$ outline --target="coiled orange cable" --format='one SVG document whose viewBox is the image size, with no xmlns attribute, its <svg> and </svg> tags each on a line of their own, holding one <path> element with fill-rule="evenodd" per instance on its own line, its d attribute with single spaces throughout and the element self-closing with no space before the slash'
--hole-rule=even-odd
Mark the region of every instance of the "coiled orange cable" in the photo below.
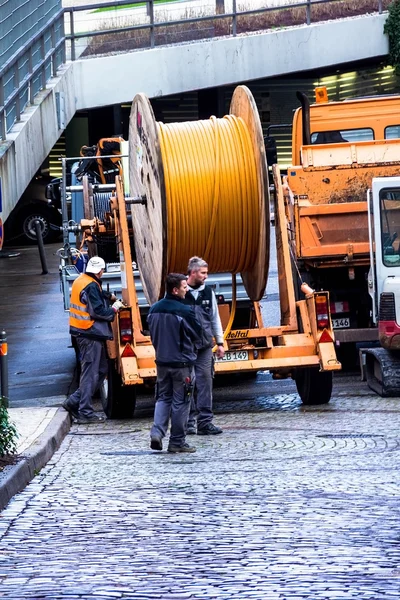
<svg viewBox="0 0 400 600">
<path fill-rule="evenodd" d="M 245 122 L 239 117 L 228 115 L 221 119 L 213 117 L 207 121 L 166 124 L 158 123 L 159 133 L 166 190 L 168 255 L 168 272 L 186 272 L 188 260 L 192 255 L 198 255 L 208 262 L 210 272 L 224 272 L 239 273 L 252 268 L 256 261 L 260 222 L 260 212 L 257 167 L 250 135 Z"/>
</svg>

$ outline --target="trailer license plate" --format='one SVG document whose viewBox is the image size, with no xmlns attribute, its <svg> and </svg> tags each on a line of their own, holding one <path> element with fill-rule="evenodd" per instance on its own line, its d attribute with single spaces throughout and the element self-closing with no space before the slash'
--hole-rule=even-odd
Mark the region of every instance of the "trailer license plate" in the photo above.
<svg viewBox="0 0 400 600">
<path fill-rule="evenodd" d="M 248 360 L 248 352 L 246 351 L 226 351 L 223 357 L 219 358 L 215 359 L 219 362 L 243 361 Z"/>
<path fill-rule="evenodd" d="M 345 328 L 349 328 L 350 326 L 350 319 L 348 318 L 333 318 L 332 320 L 333 328 L 336 329 Z"/>
</svg>

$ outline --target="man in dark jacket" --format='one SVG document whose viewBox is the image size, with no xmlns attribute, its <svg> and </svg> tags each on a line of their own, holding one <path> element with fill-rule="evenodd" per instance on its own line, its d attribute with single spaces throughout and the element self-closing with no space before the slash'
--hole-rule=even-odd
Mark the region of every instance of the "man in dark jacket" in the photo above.
<svg viewBox="0 0 400 600">
<path fill-rule="evenodd" d="M 171 418 L 171 428 L 168 448 L 168 452 L 195 452 L 195 447 L 188 445 L 185 440 L 185 433 L 189 413 L 191 396 L 193 391 L 193 366 L 197 355 L 196 346 L 201 340 L 201 326 L 195 315 L 194 310 L 183 302 L 187 290 L 186 275 L 172 273 L 166 277 L 166 296 L 151 307 L 147 318 L 151 337 L 156 353 L 157 374 L 156 393 L 156 402 L 153 425 L 150 432 L 151 440 L 150 446 L 154 450 L 162 450 L 162 441 L 167 432 L 170 416 Z"/>
<path fill-rule="evenodd" d="M 97 423 L 104 421 L 104 417 L 95 415 L 92 404 L 92 397 L 106 376 L 108 369 L 108 364 L 105 344 L 106 340 L 112 339 L 112 331 L 110 323 L 114 320 L 116 312 L 123 306 L 122 302 L 116 300 L 115 296 L 103 291 L 100 280 L 105 270 L 105 262 L 101 257 L 95 256 L 88 261 L 86 272 L 78 277 L 74 282 L 72 286 L 70 302 L 70 333 L 75 339 L 79 351 L 81 370 L 79 388 L 63 403 L 63 407 L 81 424 Z M 110 308 L 110 303 L 114 301 L 114 303 Z"/>
</svg>

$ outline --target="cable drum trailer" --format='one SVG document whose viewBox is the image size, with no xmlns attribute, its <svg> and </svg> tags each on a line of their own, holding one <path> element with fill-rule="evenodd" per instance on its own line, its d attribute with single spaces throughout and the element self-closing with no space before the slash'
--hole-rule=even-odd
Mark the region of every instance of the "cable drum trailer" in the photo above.
<svg viewBox="0 0 400 600">
<path fill-rule="evenodd" d="M 102 389 L 103 408 L 109 418 L 130 417 L 134 411 L 137 385 L 154 382 L 156 374 L 155 353 L 149 336 L 144 328 L 139 303 L 142 292 L 149 306 L 163 296 L 165 276 L 170 272 L 185 272 L 189 256 L 200 255 L 208 262 L 210 273 L 232 273 L 232 301 L 221 298 L 219 309 L 224 328 L 225 358 L 215 361 L 215 373 L 226 374 L 269 370 L 275 378 L 293 377 L 303 404 L 329 403 L 332 390 L 332 373 L 342 368 L 336 357 L 328 291 L 314 292 L 306 283 L 301 286 L 304 298 L 296 302 L 288 234 L 288 215 L 279 167 L 274 164 L 276 238 L 281 319 L 276 326 L 264 327 L 259 303 L 265 291 L 268 276 L 270 232 L 268 175 L 262 129 L 254 99 L 247 87 L 238 85 L 233 95 L 229 114 L 222 119 L 165 125 L 156 121 L 148 98 L 141 93 L 135 97 L 131 108 L 129 135 L 129 165 L 117 174 L 115 189 L 110 198 L 109 209 L 101 217 L 83 218 L 79 224 L 64 222 L 65 238 L 70 230 L 97 242 L 104 236 L 114 236 L 119 261 L 122 298 L 126 307 L 120 310 L 113 324 L 114 340 L 108 343 L 109 373 Z M 252 304 L 246 325 L 235 329 L 236 281 L 239 273 Z M 62 261 L 64 271 L 71 268 L 72 256 L 66 241 Z M 132 267 L 132 249 L 140 272 L 140 285 Z M 87 184 L 83 194 L 89 196 L 92 191 Z"/>
</svg>

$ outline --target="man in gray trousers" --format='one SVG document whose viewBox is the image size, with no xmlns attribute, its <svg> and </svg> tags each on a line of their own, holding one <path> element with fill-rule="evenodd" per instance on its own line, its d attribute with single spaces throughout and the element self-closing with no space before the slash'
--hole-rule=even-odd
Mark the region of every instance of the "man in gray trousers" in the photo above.
<svg viewBox="0 0 400 600">
<path fill-rule="evenodd" d="M 194 307 L 196 315 L 202 326 L 202 339 L 195 365 L 196 403 L 193 398 L 186 434 L 211 435 L 221 434 L 223 430 L 212 423 L 213 415 L 213 355 L 212 348 L 214 344 L 214 338 L 217 345 L 216 356 L 221 359 L 224 355 L 223 331 L 214 290 L 205 284 L 208 274 L 208 264 L 199 257 L 195 256 L 189 259 L 188 270 L 188 291 L 185 297 L 185 303 Z M 197 429 L 196 426 L 196 411 L 197 413 Z"/>
<path fill-rule="evenodd" d="M 93 256 L 88 262 L 85 273 L 81 274 L 74 282 L 72 286 L 70 302 L 70 316 L 69 320 L 71 336 L 75 338 L 80 357 L 81 369 L 79 387 L 63 404 L 64 409 L 81 424 L 99 423 L 105 420 L 103 416 L 96 415 L 93 409 L 92 397 L 106 376 L 108 368 L 108 362 L 105 344 L 106 340 L 112 339 L 111 323 L 114 319 L 116 313 L 124 304 L 113 295 L 102 290 L 101 279 L 106 267 L 105 262 L 100 256 Z"/>
<path fill-rule="evenodd" d="M 194 386 L 193 375 L 193 365 L 197 356 L 196 346 L 200 343 L 201 329 L 201 324 L 196 318 L 193 308 L 184 304 L 184 300 L 187 289 L 186 275 L 172 273 L 166 277 L 166 296 L 151 307 L 147 318 L 152 342 L 155 349 L 157 369 L 156 398 L 154 421 L 150 434 L 150 448 L 159 451 L 163 450 L 162 441 L 166 435 L 170 418 L 171 424 L 168 452 L 175 453 L 188 453 L 195 452 L 196 448 L 187 444 L 185 438 L 191 398 Z"/>
</svg>

